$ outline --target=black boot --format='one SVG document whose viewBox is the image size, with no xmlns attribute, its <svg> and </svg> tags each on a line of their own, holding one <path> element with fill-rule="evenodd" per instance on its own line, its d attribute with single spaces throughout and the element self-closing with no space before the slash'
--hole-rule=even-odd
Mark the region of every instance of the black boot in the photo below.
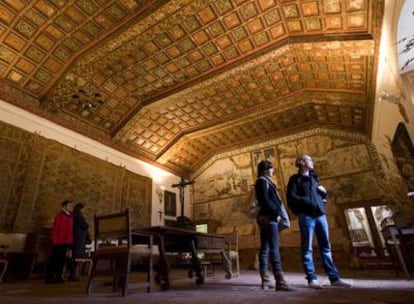
<svg viewBox="0 0 414 304">
<path fill-rule="evenodd" d="M 268 273 L 267 271 L 262 271 L 260 272 L 261 280 L 261 289 L 271 289 L 275 288 L 275 287 L 272 281 L 271 277 Z"/>
<path fill-rule="evenodd" d="M 277 291 L 290 291 L 294 290 L 286 281 L 282 273 L 278 273 L 276 274 L 275 275 L 276 284 L 275 289 Z"/>
</svg>

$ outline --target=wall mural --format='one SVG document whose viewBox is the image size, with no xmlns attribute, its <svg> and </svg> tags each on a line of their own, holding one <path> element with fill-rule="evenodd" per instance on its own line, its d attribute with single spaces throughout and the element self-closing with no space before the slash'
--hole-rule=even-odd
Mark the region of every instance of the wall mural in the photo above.
<svg viewBox="0 0 414 304">
<path fill-rule="evenodd" d="M 280 155 L 280 163 L 283 174 L 283 179 L 286 186 L 291 175 L 297 172 L 295 165 L 295 161 L 298 155 L 305 153 L 310 154 L 315 161 L 315 168 L 320 178 L 329 178 L 335 176 L 354 173 L 371 169 L 371 164 L 369 155 L 365 144 L 356 144 L 352 142 L 337 138 L 335 139 L 328 136 L 313 136 L 284 144 L 278 146 L 278 155 Z"/>
<path fill-rule="evenodd" d="M 195 202 L 202 202 L 219 199 L 246 193 L 253 182 L 252 177 L 251 160 L 250 153 L 245 153 L 218 160 L 211 166 L 200 176 L 196 178 L 196 182 L 194 185 L 194 198 Z"/>
<path fill-rule="evenodd" d="M 130 222 L 131 228 L 139 228 L 146 227 L 151 225 L 151 214 L 152 184 L 152 180 L 146 177 L 140 176 L 134 173 L 124 169 L 125 175 L 123 179 L 122 192 L 122 204 L 121 208 L 129 208 L 130 212 Z"/>
<path fill-rule="evenodd" d="M 327 207 L 328 220 L 336 223 L 335 219 L 343 216 L 341 204 L 363 202 L 379 198 L 380 189 L 371 162 L 372 154 L 368 146 L 363 139 L 336 132 L 333 134 L 327 133 L 312 134 L 305 137 L 293 136 L 286 142 L 279 142 L 273 145 L 263 146 L 259 149 L 252 149 L 249 154 L 245 152 L 235 156 L 231 155 L 227 158 L 222 158 L 214 162 L 196 177 L 194 188 L 196 197 L 193 210 L 194 220 L 211 220 L 218 221 L 223 226 L 242 226 L 252 222 L 248 220 L 244 213 L 248 205 L 248 193 L 245 187 L 254 183 L 256 176 L 256 167 L 259 161 L 267 158 L 272 161 L 276 169 L 274 179 L 282 190 L 283 197 L 289 177 L 298 171 L 295 165 L 296 157 L 302 153 L 309 153 L 316 161 L 316 168 L 323 184 L 329 191 L 329 199 Z M 339 223 L 331 227 L 340 236 L 334 240 L 338 243 L 342 243 L 348 248 L 348 238 L 344 234 L 343 227 L 338 227 Z M 236 181 L 243 180 L 242 184 Z M 360 234 L 360 240 L 364 236 Z"/>
<path fill-rule="evenodd" d="M 346 176 L 323 180 L 322 182 L 329 192 L 328 199 L 330 203 L 338 204 L 364 201 L 371 200 L 379 198 L 381 191 L 376 178 L 373 172 L 365 172 Z"/>
<path fill-rule="evenodd" d="M 127 207 L 131 209 L 132 227 L 149 226 L 151 217 L 151 179 L 128 171 L 124 168 L 112 164 L 35 134 L 4 124 L 0 122 L 0 159 L 4 170 L 0 170 L 0 193 L 7 193 L 2 204 L 0 219 L 0 227 L 3 231 L 26 232 L 37 232 L 44 226 L 50 225 L 54 216 L 59 210 L 61 201 L 68 199 L 86 204 L 84 212 L 89 223 L 93 222 L 93 213 L 108 213 L 115 212 Z"/>
<path fill-rule="evenodd" d="M 42 156 L 42 161 L 41 172 L 35 195 L 35 208 L 36 212 L 33 215 L 33 221 L 37 223 L 52 224 L 54 214 L 59 210 L 61 202 L 66 199 L 83 202 L 86 206 L 84 210 L 86 216 L 91 220 L 91 216 L 95 213 L 109 213 L 120 208 L 120 190 L 119 185 L 122 180 L 122 171 L 118 168 L 110 163 L 102 164 L 97 166 L 89 157 L 79 158 L 79 152 L 64 146 L 57 143 L 53 143 L 46 147 Z"/>
<path fill-rule="evenodd" d="M 246 203 L 247 197 L 244 195 L 240 196 L 218 200 L 209 203 L 195 204 L 194 216 L 194 220 L 197 221 L 211 219 L 221 223 L 221 226 L 238 226 L 246 224 L 253 223 L 246 216 L 244 212 L 246 207 Z"/>
</svg>

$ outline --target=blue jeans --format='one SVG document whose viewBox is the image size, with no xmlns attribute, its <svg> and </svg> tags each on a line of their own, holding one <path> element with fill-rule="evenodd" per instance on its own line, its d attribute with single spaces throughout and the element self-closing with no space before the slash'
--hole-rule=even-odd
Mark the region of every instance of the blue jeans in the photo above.
<svg viewBox="0 0 414 304">
<path fill-rule="evenodd" d="M 334 282 L 340 279 L 339 273 L 333 261 L 330 241 L 329 240 L 329 230 L 326 215 L 324 214 L 318 217 L 314 217 L 303 215 L 299 215 L 299 223 L 301 235 L 301 253 L 304 270 L 307 277 L 308 282 L 317 279 L 313 257 L 313 252 L 312 241 L 314 232 L 315 232 L 321 257 L 321 261 L 325 271 L 329 278 L 330 282 Z"/>
<path fill-rule="evenodd" d="M 260 240 L 261 242 L 259 256 L 259 267 L 262 274 L 267 272 L 268 268 L 269 255 L 270 253 L 270 260 L 273 272 L 274 275 L 282 273 L 280 253 L 279 250 L 279 234 L 278 225 L 276 221 L 272 221 L 267 224 L 258 226 L 260 227 Z"/>
</svg>

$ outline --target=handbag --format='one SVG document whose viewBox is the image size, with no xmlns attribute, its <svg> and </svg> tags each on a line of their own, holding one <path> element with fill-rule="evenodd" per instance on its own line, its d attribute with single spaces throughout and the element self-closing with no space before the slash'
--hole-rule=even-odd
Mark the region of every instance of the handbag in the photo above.
<svg viewBox="0 0 414 304">
<path fill-rule="evenodd" d="M 255 191 L 255 187 L 252 187 L 251 191 L 249 195 L 249 201 L 250 203 L 248 209 L 246 210 L 246 214 L 249 219 L 252 220 L 256 220 L 257 217 L 260 211 L 260 207 L 258 204 L 256 197 Z"/>
<path fill-rule="evenodd" d="M 284 205 L 284 204 L 281 200 L 280 207 L 281 215 L 278 221 L 278 227 L 279 231 L 280 231 L 291 228 L 290 227 L 290 219 L 287 211 L 285 206 Z"/>
<path fill-rule="evenodd" d="M 278 199 L 279 204 L 278 205 L 280 209 L 280 215 L 278 218 L 278 231 L 282 231 L 290 228 L 290 219 L 286 208 L 279 194 L 277 189 L 274 184 L 270 183 L 265 179 L 267 183 L 267 186 L 271 186 L 275 192 Z M 249 210 L 251 217 L 249 216 L 250 219 L 257 219 L 258 225 L 263 225 L 268 224 L 270 220 L 269 216 L 264 215 L 259 217 L 257 217 L 260 211 L 257 200 L 255 194 L 254 187 L 253 190 L 254 193 L 250 194 L 251 202 L 252 202 L 251 206 Z"/>
</svg>

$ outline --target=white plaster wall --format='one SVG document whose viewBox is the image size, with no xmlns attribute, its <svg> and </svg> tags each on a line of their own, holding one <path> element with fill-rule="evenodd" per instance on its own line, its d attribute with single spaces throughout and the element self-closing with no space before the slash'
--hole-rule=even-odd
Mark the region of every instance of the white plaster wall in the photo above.
<svg viewBox="0 0 414 304">
<path fill-rule="evenodd" d="M 402 7 L 406 0 L 386 0 L 384 14 L 383 28 L 380 45 L 377 79 L 377 87 L 375 99 L 374 115 L 372 135 L 372 140 L 375 144 L 379 152 L 385 155 L 390 155 L 389 144 L 387 137 L 392 139 L 395 133 L 398 123 L 405 122 L 406 126 L 409 131 L 412 141 L 414 133 L 414 124 L 410 121 L 414 120 L 414 107 L 411 100 L 414 100 L 409 90 L 402 81 L 399 70 L 396 45 L 398 22 Z M 384 91 L 394 95 L 400 96 L 400 101 L 409 118 L 410 122 L 406 123 L 401 113 L 398 105 L 380 100 L 380 94 Z"/>
<path fill-rule="evenodd" d="M 159 168 L 120 152 L 88 138 L 80 134 L 65 128 L 10 104 L 0 100 L 0 120 L 11 125 L 15 126 L 30 132 L 35 132 L 41 136 L 46 138 L 55 140 L 65 145 L 76 149 L 82 152 L 87 153 L 98 158 L 126 168 L 130 171 L 140 175 L 149 177 L 153 180 L 152 203 L 152 212 L 151 221 L 152 225 L 159 225 L 160 223 L 158 211 L 164 206 L 159 203 L 159 198 L 155 191 L 162 186 L 169 191 L 177 193 L 177 215 L 180 215 L 179 192 L 177 188 L 172 188 L 171 185 L 180 181 L 179 177 Z M 185 189 L 185 215 L 190 216 L 191 207 L 189 190 Z"/>
</svg>

